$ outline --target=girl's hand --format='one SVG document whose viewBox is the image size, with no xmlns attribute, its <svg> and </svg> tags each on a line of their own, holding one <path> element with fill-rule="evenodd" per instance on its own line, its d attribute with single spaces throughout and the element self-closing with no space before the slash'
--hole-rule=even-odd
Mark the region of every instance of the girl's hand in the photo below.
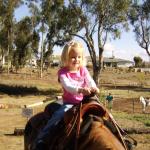
<svg viewBox="0 0 150 150">
<path fill-rule="evenodd" d="M 98 94 L 99 93 L 99 89 L 97 88 L 93 88 L 92 86 L 91 91 L 93 93 Z"/>
<path fill-rule="evenodd" d="M 90 95 L 91 93 L 91 89 L 89 88 L 79 88 L 78 91 L 78 93 L 82 93 L 84 95 Z"/>
</svg>

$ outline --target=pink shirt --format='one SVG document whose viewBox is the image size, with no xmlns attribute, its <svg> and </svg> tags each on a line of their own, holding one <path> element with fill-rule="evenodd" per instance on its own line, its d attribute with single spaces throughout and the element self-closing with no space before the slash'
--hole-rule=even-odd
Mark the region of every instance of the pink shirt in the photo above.
<svg viewBox="0 0 150 150">
<path fill-rule="evenodd" d="M 94 81 L 91 77 L 86 67 L 82 67 L 78 70 L 80 71 L 74 72 L 69 72 L 69 70 L 65 67 L 63 68 L 61 68 L 58 72 L 58 78 L 62 86 L 63 90 L 63 102 L 69 104 L 76 104 L 80 103 L 80 100 L 81 102 L 83 98 L 83 94 L 79 94 L 78 92 L 78 88 L 83 87 L 96 87 L 96 85 Z"/>
</svg>

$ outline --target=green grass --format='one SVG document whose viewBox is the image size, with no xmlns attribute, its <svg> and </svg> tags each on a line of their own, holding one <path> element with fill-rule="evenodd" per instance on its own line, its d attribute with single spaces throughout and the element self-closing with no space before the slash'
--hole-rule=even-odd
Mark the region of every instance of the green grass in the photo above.
<svg viewBox="0 0 150 150">
<path fill-rule="evenodd" d="M 124 119 L 124 118 L 128 120 L 135 121 L 142 123 L 145 127 L 150 127 L 150 115 L 146 114 L 130 114 L 123 112 L 113 112 L 114 119 L 115 118 L 120 119 Z"/>
<path fill-rule="evenodd" d="M 148 117 L 147 117 L 144 115 L 135 115 L 137 116 L 133 116 L 133 120 L 134 118 L 137 122 L 138 121 L 142 122 L 145 126 L 150 127 L 150 118 L 149 120 L 150 116 Z"/>
</svg>

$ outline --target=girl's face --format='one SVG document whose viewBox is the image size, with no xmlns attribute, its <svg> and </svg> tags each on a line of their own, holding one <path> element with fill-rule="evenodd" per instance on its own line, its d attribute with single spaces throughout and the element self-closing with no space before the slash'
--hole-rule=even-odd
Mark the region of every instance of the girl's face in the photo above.
<svg viewBox="0 0 150 150">
<path fill-rule="evenodd" d="M 82 61 L 83 57 L 82 50 L 78 48 L 74 48 L 70 50 L 68 62 L 68 66 L 70 71 L 78 71 L 79 68 L 82 64 L 83 59 Z"/>
</svg>

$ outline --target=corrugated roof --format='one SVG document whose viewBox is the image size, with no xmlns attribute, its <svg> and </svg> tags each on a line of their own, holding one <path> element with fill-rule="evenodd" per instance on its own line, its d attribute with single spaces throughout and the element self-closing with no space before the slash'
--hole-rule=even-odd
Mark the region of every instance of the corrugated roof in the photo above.
<svg viewBox="0 0 150 150">
<path fill-rule="evenodd" d="M 108 58 L 104 57 L 103 60 L 105 62 L 116 62 L 116 63 L 120 62 L 133 63 L 133 62 L 128 60 L 117 58 L 112 58 L 114 57 Z"/>
<path fill-rule="evenodd" d="M 109 62 L 113 62 L 118 63 L 118 62 L 131 63 L 135 63 L 133 61 L 122 59 L 113 57 L 107 58 L 109 57 L 104 57 L 103 60 L 103 62 L 106 62 L 104 63 Z M 91 60 L 90 56 L 86 57 L 87 58 L 87 60 Z"/>
</svg>

